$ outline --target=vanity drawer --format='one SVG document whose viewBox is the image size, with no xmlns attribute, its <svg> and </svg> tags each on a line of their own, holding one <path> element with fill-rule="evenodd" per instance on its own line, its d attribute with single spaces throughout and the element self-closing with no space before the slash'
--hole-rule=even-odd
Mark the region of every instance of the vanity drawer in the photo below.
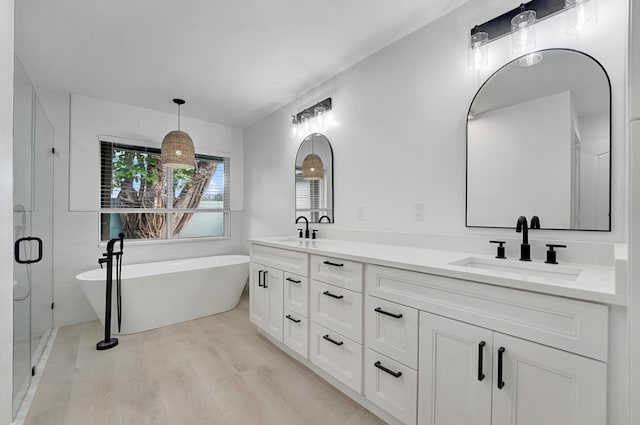
<svg viewBox="0 0 640 425">
<path fill-rule="evenodd" d="M 416 425 L 417 415 L 417 408 L 418 380 L 416 371 L 368 348 L 365 353 L 364 370 L 364 390 L 366 398 L 405 424 Z"/>
<path fill-rule="evenodd" d="M 363 263 L 348 261 L 337 258 L 325 257 L 323 256 L 311 255 L 311 278 L 317 280 L 346 288 L 358 292 L 362 292 L 363 283 Z"/>
<path fill-rule="evenodd" d="M 311 362 L 358 393 L 362 393 L 362 345 L 357 343 L 315 323 L 310 322 L 310 358 Z"/>
<path fill-rule="evenodd" d="M 252 243 L 250 253 L 252 262 L 256 262 L 262 264 L 302 276 L 309 276 L 308 259 L 308 254 L 300 252 L 276 248 L 254 244 Z"/>
<path fill-rule="evenodd" d="M 417 370 L 418 362 L 418 310 L 402 305 L 367 295 L 365 305 L 365 335 L 367 347 L 385 355 L 412 368 Z"/>
<path fill-rule="evenodd" d="M 295 312 L 285 309 L 284 314 L 284 338 L 283 340 L 285 345 L 305 358 L 308 358 L 308 327 L 309 323 L 307 318 Z"/>
<path fill-rule="evenodd" d="M 284 274 L 284 308 L 305 316 L 308 317 L 308 278 L 290 273 L 286 272 Z"/>
<path fill-rule="evenodd" d="M 310 290 L 310 316 L 312 320 L 346 337 L 354 340 L 360 344 L 362 341 L 362 294 L 339 287 L 312 280 Z"/>
<path fill-rule="evenodd" d="M 608 309 L 605 305 L 463 280 L 372 265 L 368 265 L 366 277 L 367 293 L 371 295 L 440 315 L 572 352 L 603 361 L 607 361 L 608 345 Z"/>
</svg>

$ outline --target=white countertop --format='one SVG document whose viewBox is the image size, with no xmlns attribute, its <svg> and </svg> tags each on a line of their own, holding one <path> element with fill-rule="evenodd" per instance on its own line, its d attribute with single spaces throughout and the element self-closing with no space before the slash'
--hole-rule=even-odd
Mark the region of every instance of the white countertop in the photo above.
<svg viewBox="0 0 640 425">
<path fill-rule="evenodd" d="M 509 272 L 480 269 L 450 264 L 471 257 L 493 261 L 493 256 L 470 253 L 367 243 L 351 241 L 324 239 L 311 240 L 288 237 L 253 239 L 251 243 L 333 257 L 337 256 L 344 259 L 467 280 L 482 283 L 608 304 L 626 305 L 626 297 L 615 293 L 615 275 L 613 267 L 596 266 L 579 264 L 560 264 L 558 270 L 565 268 L 579 269 L 580 273 L 575 280 L 565 280 L 553 277 L 532 276 Z M 519 266 L 520 262 L 516 259 L 500 260 L 499 264 Z M 549 271 L 555 265 L 544 265 Z M 532 263 L 545 264 L 540 261 Z"/>
</svg>

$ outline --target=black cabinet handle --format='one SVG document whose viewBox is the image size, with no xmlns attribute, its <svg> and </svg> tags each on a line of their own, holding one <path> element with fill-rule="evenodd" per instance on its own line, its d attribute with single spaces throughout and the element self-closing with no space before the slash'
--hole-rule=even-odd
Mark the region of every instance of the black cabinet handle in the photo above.
<svg viewBox="0 0 640 425">
<path fill-rule="evenodd" d="M 478 381 L 483 381 L 484 377 L 485 379 L 485 375 L 483 372 L 483 354 L 484 348 L 486 344 L 485 341 L 481 341 L 478 346 L 479 353 L 478 356 L 478 378 L 477 376 Z"/>
<path fill-rule="evenodd" d="M 262 276 L 264 272 L 263 270 L 259 270 L 258 273 L 258 285 L 259 287 L 263 287 L 262 280 L 263 279 Z"/>
<path fill-rule="evenodd" d="M 263 272 L 263 288 L 268 288 L 267 281 L 267 275 L 268 271 L 266 270 L 264 271 Z"/>
<path fill-rule="evenodd" d="M 300 319 L 296 319 L 294 318 L 290 315 L 286 315 L 285 317 L 295 323 L 300 323 L 301 321 Z"/>
<path fill-rule="evenodd" d="M 378 361 L 374 363 L 374 365 L 375 367 L 395 377 L 395 378 L 399 378 L 402 374 L 402 372 L 401 371 L 395 372 L 383 366 L 382 365 L 380 361 Z"/>
<path fill-rule="evenodd" d="M 505 384 L 503 380 L 503 358 L 505 350 L 505 348 L 504 347 L 500 347 L 498 351 L 498 379 L 497 386 L 498 390 L 503 388 Z"/>
<path fill-rule="evenodd" d="M 337 341 L 333 339 L 327 334 L 328 335 L 324 335 L 323 338 L 324 339 L 338 346 L 340 346 L 344 344 L 344 342 L 342 341 Z"/>
<path fill-rule="evenodd" d="M 41 238 L 37 237 L 33 237 L 29 236 L 30 237 L 25 237 L 17 239 L 14 244 L 14 257 L 15 261 L 19 264 L 31 264 L 36 263 L 42 260 L 43 256 L 43 242 Z M 23 242 L 27 242 L 30 241 L 36 241 L 38 244 L 38 257 L 35 259 L 30 259 L 22 260 L 20 257 L 20 244 Z"/>
<path fill-rule="evenodd" d="M 389 316 L 394 318 L 399 319 L 403 317 L 403 314 L 397 314 L 391 313 L 381 309 L 382 308 L 378 307 L 374 309 L 375 312 Z"/>
<path fill-rule="evenodd" d="M 342 299 L 345 297 L 342 295 L 336 295 L 328 291 L 324 291 L 323 294 L 336 299 Z"/>
<path fill-rule="evenodd" d="M 345 264 L 336 263 L 329 261 L 324 261 L 323 263 L 327 265 L 333 266 L 336 267 L 343 267 L 344 265 Z"/>
<path fill-rule="evenodd" d="M 288 277 L 287 276 L 286 280 L 293 283 L 297 283 L 297 284 L 301 283 L 301 280 L 296 280 L 292 278 Z"/>
</svg>

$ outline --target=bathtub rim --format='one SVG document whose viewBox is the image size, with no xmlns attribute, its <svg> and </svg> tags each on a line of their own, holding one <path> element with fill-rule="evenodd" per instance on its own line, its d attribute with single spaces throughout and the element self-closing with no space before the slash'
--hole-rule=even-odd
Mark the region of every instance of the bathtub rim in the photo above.
<svg viewBox="0 0 640 425">
<path fill-rule="evenodd" d="M 123 264 L 123 274 L 122 279 L 135 279 L 152 276 L 176 273 L 184 273 L 190 271 L 202 270 L 211 268 L 228 267 L 250 264 L 250 256 L 245 254 L 222 254 L 220 255 L 213 255 L 198 257 L 181 258 L 161 261 L 136 263 L 130 264 Z M 227 264 L 210 264 L 205 266 L 186 269 L 180 269 L 171 271 L 165 270 L 161 272 L 153 272 L 153 270 L 146 274 L 133 276 L 124 276 L 124 270 L 126 267 L 137 266 L 143 266 L 152 267 L 155 265 L 173 263 L 181 261 L 196 260 L 200 260 L 218 257 L 232 257 L 241 258 L 242 261 L 234 262 Z M 106 269 L 96 268 L 78 273 L 73 277 L 78 281 L 89 284 L 91 282 L 104 282 Z M 101 274 L 99 278 L 87 278 L 86 276 L 90 274 L 97 274 Z"/>
</svg>

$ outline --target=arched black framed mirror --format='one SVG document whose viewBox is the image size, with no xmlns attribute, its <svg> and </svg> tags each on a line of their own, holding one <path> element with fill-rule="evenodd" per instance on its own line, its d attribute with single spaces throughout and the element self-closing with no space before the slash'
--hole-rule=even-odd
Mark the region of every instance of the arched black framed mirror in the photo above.
<svg viewBox="0 0 640 425">
<path fill-rule="evenodd" d="M 295 163 L 295 217 L 303 216 L 307 218 L 310 223 L 334 222 L 333 197 L 333 151 L 329 140 L 323 135 L 319 133 L 312 133 L 303 140 L 298 150 Z"/>
<path fill-rule="evenodd" d="M 607 73 L 600 63 L 586 53 L 565 49 L 547 49 L 535 53 L 543 59 L 532 66 L 525 66 L 528 62 L 515 59 L 498 70 L 484 83 L 475 96 L 468 111 L 467 128 L 467 170 L 466 223 L 468 227 L 514 228 L 518 216 L 539 216 L 542 229 L 611 231 L 611 87 Z"/>
</svg>

